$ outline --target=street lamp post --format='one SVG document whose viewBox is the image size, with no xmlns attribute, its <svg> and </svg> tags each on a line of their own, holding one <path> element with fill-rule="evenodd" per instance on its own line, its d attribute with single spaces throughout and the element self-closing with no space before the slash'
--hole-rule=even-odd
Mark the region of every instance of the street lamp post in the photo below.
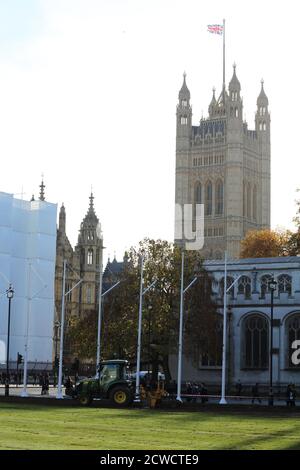
<svg viewBox="0 0 300 470">
<path fill-rule="evenodd" d="M 273 276 L 269 283 L 268 283 L 271 294 L 271 306 L 270 327 L 270 362 L 269 389 L 269 406 L 273 406 L 274 402 L 273 387 L 273 319 L 274 297 L 274 291 L 276 290 L 277 286 L 277 281 L 276 281 Z"/>
<path fill-rule="evenodd" d="M 13 288 L 12 287 L 10 283 L 8 290 L 7 288 L 6 294 L 8 299 L 8 325 L 7 340 L 7 344 L 6 365 L 6 373 L 5 392 L 5 396 L 8 397 L 9 395 L 9 356 L 10 336 L 10 325 L 11 305 L 11 299 L 13 298 L 14 292 Z"/>
</svg>

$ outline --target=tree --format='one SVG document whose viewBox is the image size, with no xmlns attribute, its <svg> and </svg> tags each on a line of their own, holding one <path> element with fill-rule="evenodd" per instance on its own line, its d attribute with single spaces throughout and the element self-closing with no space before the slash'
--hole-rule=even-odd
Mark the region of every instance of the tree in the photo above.
<svg viewBox="0 0 300 470">
<path fill-rule="evenodd" d="M 196 367 L 199 363 L 200 356 L 205 356 L 212 363 L 216 365 L 220 364 L 222 352 L 222 322 L 223 318 L 217 312 L 217 305 L 213 300 L 211 295 L 212 291 L 212 280 L 209 274 L 201 267 L 195 288 L 188 291 L 186 302 L 187 306 L 186 312 L 185 331 L 185 354 L 191 358 Z"/>
<path fill-rule="evenodd" d="M 271 257 L 284 256 L 288 254 L 287 248 L 288 244 L 289 236 L 288 232 L 280 232 L 274 231 L 267 229 L 255 231 L 249 231 L 246 235 L 244 239 L 241 243 L 241 249 L 240 258 L 250 258 Z"/>
<path fill-rule="evenodd" d="M 134 363 L 136 359 L 140 280 L 140 256 L 144 258 L 144 287 L 148 287 L 156 279 L 155 287 L 145 294 L 143 301 L 142 348 L 141 354 L 142 362 L 151 366 L 153 374 L 160 364 L 169 379 L 169 354 L 177 353 L 178 339 L 181 262 L 181 253 L 179 248 L 163 240 L 152 240 L 145 238 L 137 248 L 132 247 L 129 251 L 120 278 L 121 283 L 106 296 L 103 305 L 103 313 L 101 347 L 102 359 L 107 359 L 115 357 L 127 359 Z M 210 299 L 210 285 L 204 283 L 202 278 L 189 290 L 194 293 L 186 298 L 185 318 L 189 318 L 186 324 L 185 339 L 187 355 L 196 350 L 199 351 L 205 348 L 206 353 L 214 344 L 215 330 L 210 315 L 217 310 Z M 78 358 L 96 358 L 97 313 L 92 311 L 88 318 L 76 319 L 70 329 Z M 206 279 L 199 253 L 186 251 L 185 276 L 185 287 L 197 273 Z"/>
</svg>

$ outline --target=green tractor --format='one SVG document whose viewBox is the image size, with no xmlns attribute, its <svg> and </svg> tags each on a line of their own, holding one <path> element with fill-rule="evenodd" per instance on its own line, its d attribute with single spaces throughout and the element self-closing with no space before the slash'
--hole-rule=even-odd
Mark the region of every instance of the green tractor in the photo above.
<svg viewBox="0 0 300 470">
<path fill-rule="evenodd" d="M 128 361 L 124 360 L 109 360 L 101 363 L 99 370 L 99 378 L 93 378 L 85 379 L 79 382 L 75 389 L 73 396 L 78 399 L 82 405 L 89 406 L 92 402 L 94 398 L 103 399 L 109 399 L 112 404 L 119 407 L 126 407 L 134 400 L 134 382 L 127 378 Z"/>
</svg>

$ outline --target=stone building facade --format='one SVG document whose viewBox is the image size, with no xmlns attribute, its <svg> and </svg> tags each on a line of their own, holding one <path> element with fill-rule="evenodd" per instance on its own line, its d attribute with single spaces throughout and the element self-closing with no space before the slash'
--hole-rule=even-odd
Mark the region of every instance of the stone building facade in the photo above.
<svg viewBox="0 0 300 470">
<path fill-rule="evenodd" d="M 226 249 L 230 258 L 238 258 L 240 249 L 240 243 L 247 231 L 270 227 L 270 116 L 267 99 L 262 80 L 260 93 L 257 99 L 257 110 L 255 116 L 255 130 L 249 130 L 247 124 L 243 119 L 243 101 L 241 95 L 241 86 L 236 74 L 236 67 L 234 66 L 233 75 L 227 91 L 224 87 L 217 101 L 214 89 L 212 99 L 208 109 L 208 117 L 201 119 L 199 125 L 192 125 L 192 108 L 190 102 L 190 92 L 187 86 L 185 73 L 182 87 L 179 93 L 179 102 L 177 106 L 175 202 L 182 207 L 186 204 L 204 204 L 204 240 L 203 255 L 205 259 L 220 259 Z M 183 242 L 183 238 L 175 241 L 179 244 Z"/>
<path fill-rule="evenodd" d="M 238 380 L 247 385 L 252 385 L 257 382 L 261 385 L 268 386 L 270 373 L 271 299 L 269 282 L 272 277 L 277 281 L 277 288 L 274 292 L 273 309 L 273 344 L 272 357 L 273 383 L 275 387 L 282 386 L 291 382 L 300 385 L 300 364 L 293 364 L 292 355 L 295 350 L 292 346 L 293 341 L 300 339 L 300 257 L 289 257 L 233 260 L 228 262 L 227 269 L 227 286 L 237 279 L 236 283 L 228 293 L 227 302 L 228 327 L 227 334 L 227 386 L 232 389 Z M 212 296 L 218 304 L 218 310 L 220 317 L 219 352 L 212 357 L 205 354 L 199 356 L 197 364 L 185 356 L 183 362 L 183 373 L 182 377 L 184 381 L 203 381 L 209 384 L 221 384 L 222 348 L 223 297 L 224 275 L 224 263 L 216 260 L 206 262 L 205 267 L 212 277 Z M 172 356 L 170 363 L 172 377 L 177 378 L 177 357 Z"/>
<path fill-rule="evenodd" d="M 82 283 L 66 296 L 65 306 L 66 330 L 66 336 L 67 338 L 68 321 L 73 315 L 80 316 L 86 315 L 92 311 L 98 309 L 98 302 L 99 280 L 100 267 L 102 264 L 103 242 L 100 223 L 94 209 L 94 197 L 91 193 L 88 211 L 81 224 L 77 244 L 73 250 L 66 233 L 66 211 L 64 205 L 61 206 L 59 216 L 59 223 L 57 231 L 57 247 L 56 260 L 55 283 L 55 296 L 56 318 L 54 326 L 54 357 L 57 356 L 59 345 L 59 324 L 61 316 L 62 289 L 63 277 L 63 265 L 65 259 L 67 261 L 66 278 L 66 285 L 65 289 L 66 293 L 81 279 Z M 68 356 L 68 344 L 66 344 L 66 353 Z"/>
</svg>

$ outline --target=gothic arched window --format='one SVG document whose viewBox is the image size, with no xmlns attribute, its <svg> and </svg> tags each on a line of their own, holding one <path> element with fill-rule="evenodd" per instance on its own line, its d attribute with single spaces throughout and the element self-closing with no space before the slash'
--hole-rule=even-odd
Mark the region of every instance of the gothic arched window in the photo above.
<svg viewBox="0 0 300 470">
<path fill-rule="evenodd" d="M 202 191 L 201 184 L 202 183 L 198 182 L 195 184 L 194 197 L 194 202 L 200 204 L 202 201 Z"/>
<path fill-rule="evenodd" d="M 244 294 L 245 299 L 250 299 L 251 297 L 251 279 L 247 276 L 243 276 L 239 279 L 238 284 L 238 293 L 240 294 Z"/>
<path fill-rule="evenodd" d="M 216 196 L 215 211 L 217 215 L 219 215 L 223 214 L 223 204 L 224 206 L 223 199 L 223 182 L 222 180 L 218 180 L 216 184 Z"/>
<path fill-rule="evenodd" d="M 255 220 L 256 222 L 257 216 L 257 189 L 256 185 L 254 185 L 253 190 L 253 202 L 252 206 L 253 216 L 253 220 Z"/>
<path fill-rule="evenodd" d="M 293 354 L 298 347 L 296 348 L 292 348 L 293 344 L 296 340 L 300 341 L 300 313 L 292 315 L 290 318 L 288 318 L 285 324 L 286 340 L 287 349 L 286 347 L 287 359 L 287 366 L 290 367 L 296 367 L 300 368 L 300 364 L 297 364 L 293 363 L 292 358 Z"/>
<path fill-rule="evenodd" d="M 90 285 L 89 284 L 86 288 L 86 302 L 89 304 L 93 303 L 92 302 L 92 289 Z"/>
<path fill-rule="evenodd" d="M 87 263 L 88 265 L 92 265 L 93 263 L 93 251 L 92 249 L 88 249 L 87 256 Z"/>
<path fill-rule="evenodd" d="M 222 364 L 222 357 L 223 335 L 223 318 L 219 317 L 221 318 L 216 319 L 214 332 L 214 336 L 212 336 L 209 342 L 208 338 L 202 348 L 202 352 L 200 356 L 200 366 L 212 367 L 221 366 Z"/>
<path fill-rule="evenodd" d="M 243 327 L 244 339 L 243 343 L 244 347 L 244 358 L 243 365 L 245 368 L 258 369 L 263 369 L 268 367 L 269 349 L 269 327 L 267 319 L 261 315 L 255 314 L 251 314 L 244 320 Z"/>
<path fill-rule="evenodd" d="M 247 218 L 250 219 L 251 217 L 251 187 L 249 182 L 247 185 Z"/>
<path fill-rule="evenodd" d="M 271 292 L 269 287 L 269 283 L 272 279 L 272 276 L 267 274 L 261 277 L 261 298 L 265 298 L 265 294 Z"/>
<path fill-rule="evenodd" d="M 181 121 L 180 121 L 182 125 L 187 125 L 188 124 L 188 120 L 186 116 L 182 116 L 181 119 Z"/>
<path fill-rule="evenodd" d="M 247 190 L 246 183 L 244 180 L 243 185 L 243 216 L 246 217 L 247 209 Z"/>
<path fill-rule="evenodd" d="M 278 277 L 278 292 L 281 293 L 287 292 L 289 296 L 291 295 L 292 291 L 292 277 L 286 274 L 283 274 Z"/>
<path fill-rule="evenodd" d="M 205 190 L 205 214 L 207 215 L 211 215 L 212 213 L 212 185 L 211 181 L 209 181 L 206 183 Z"/>
</svg>

